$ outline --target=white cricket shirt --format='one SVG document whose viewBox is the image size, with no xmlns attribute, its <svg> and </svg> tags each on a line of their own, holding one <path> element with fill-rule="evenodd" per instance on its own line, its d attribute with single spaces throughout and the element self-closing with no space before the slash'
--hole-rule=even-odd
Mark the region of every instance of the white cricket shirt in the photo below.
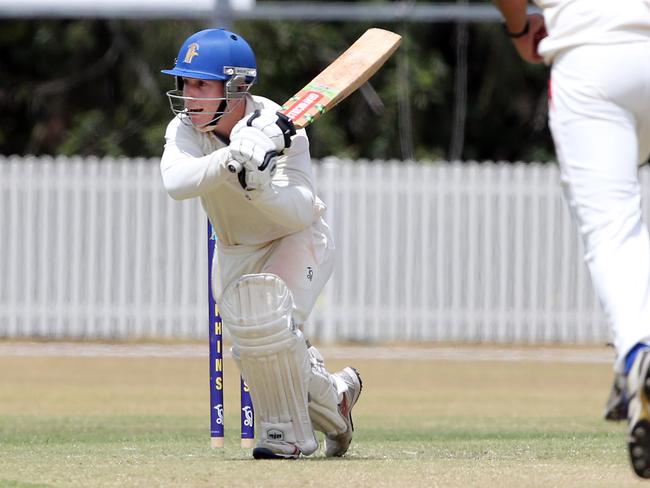
<svg viewBox="0 0 650 488">
<path fill-rule="evenodd" d="M 316 195 L 308 140 L 304 130 L 298 130 L 292 141 L 292 146 L 277 160 L 277 169 L 272 181 L 274 190 L 262 192 L 251 200 L 246 198 L 246 193 L 239 184 L 237 175 L 230 173 L 224 165 L 229 153 L 226 145 L 211 133 L 203 133 L 184 123 L 176 116 L 168 125 L 165 136 L 166 142 L 161 161 L 161 171 L 164 187 L 173 198 L 180 200 L 198 196 L 214 228 L 221 246 L 247 246 L 258 247 L 285 236 L 305 229 L 313 224 L 325 211 L 325 206 Z M 280 110 L 278 105 L 263 97 L 247 95 L 246 104 L 246 114 L 258 109 Z"/>
<path fill-rule="evenodd" d="M 650 40 L 650 0 L 534 0 L 543 11 L 546 27 L 549 35 L 540 43 L 539 52 L 549 64 L 558 52 L 567 48 L 585 44 L 610 44 Z"/>
</svg>

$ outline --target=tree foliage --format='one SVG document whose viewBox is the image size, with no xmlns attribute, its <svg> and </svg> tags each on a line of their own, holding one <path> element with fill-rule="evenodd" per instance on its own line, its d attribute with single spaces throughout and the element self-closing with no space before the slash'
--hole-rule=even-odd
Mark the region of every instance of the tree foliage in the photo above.
<svg viewBox="0 0 650 488">
<path fill-rule="evenodd" d="M 450 140 L 463 129 L 461 159 L 546 160 L 552 158 L 552 147 L 546 124 L 546 91 L 547 67 L 524 65 L 497 24 L 471 24 L 466 26 L 467 42 L 466 58 L 467 82 L 463 90 L 455 83 L 459 74 L 458 25 L 452 24 L 401 23 L 381 26 L 403 34 L 403 45 L 386 66 L 364 87 L 309 129 L 314 158 L 335 155 L 355 158 L 436 159 L 450 156 Z M 208 25 L 196 22 L 112 20 L 4 20 L 0 25 L 0 154 L 64 154 L 126 156 L 159 156 L 162 152 L 164 129 L 172 116 L 164 92 L 173 87 L 173 80 L 159 71 L 171 66 L 181 44 L 188 35 Z M 277 22 L 237 22 L 233 28 L 247 39 L 257 54 L 260 77 L 254 92 L 282 102 L 314 77 L 370 25 L 359 23 Z M 465 119 L 459 123 L 454 116 L 459 106 L 465 108 Z"/>
</svg>

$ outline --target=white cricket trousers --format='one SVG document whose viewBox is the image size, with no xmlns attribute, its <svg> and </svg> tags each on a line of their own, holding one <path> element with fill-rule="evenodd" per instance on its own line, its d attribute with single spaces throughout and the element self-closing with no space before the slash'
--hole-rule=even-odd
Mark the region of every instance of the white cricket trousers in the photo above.
<svg viewBox="0 0 650 488">
<path fill-rule="evenodd" d="M 650 152 L 650 37 L 647 42 L 579 46 L 560 53 L 553 63 L 551 75 L 549 110 L 549 122 L 557 153 L 565 195 L 585 245 L 585 257 L 595 289 L 610 324 L 617 353 L 616 370 L 622 371 L 624 357 L 637 342 L 650 341 L 650 242 L 646 225 L 642 221 L 638 165 L 646 161 Z"/>
<path fill-rule="evenodd" d="M 223 246 L 218 240 L 212 269 L 213 295 L 218 304 L 225 287 L 245 274 L 260 273 L 271 273 L 280 277 L 291 291 L 294 299 L 293 317 L 297 325 L 302 325 L 308 318 L 319 295 L 333 272 L 335 261 L 335 247 L 331 232 L 325 221 L 321 218 L 310 227 L 299 232 L 283 237 L 263 246 Z"/>
</svg>

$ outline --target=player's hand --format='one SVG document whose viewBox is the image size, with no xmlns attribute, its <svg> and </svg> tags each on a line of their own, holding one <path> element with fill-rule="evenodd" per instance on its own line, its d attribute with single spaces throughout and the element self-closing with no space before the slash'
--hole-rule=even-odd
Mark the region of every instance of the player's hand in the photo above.
<svg viewBox="0 0 650 488">
<path fill-rule="evenodd" d="M 229 147 L 231 158 L 242 166 L 239 176 L 239 182 L 246 191 L 262 189 L 270 185 L 271 180 L 275 172 L 277 160 L 277 153 L 276 146 L 272 140 L 259 129 L 253 127 L 245 126 L 239 130 L 231 140 Z"/>
<path fill-rule="evenodd" d="M 253 113 L 239 121 L 233 128 L 230 136 L 232 141 L 244 127 L 253 127 L 258 129 L 271 139 L 275 145 L 276 152 L 279 154 L 291 145 L 291 137 L 296 134 L 296 130 L 292 121 L 284 114 L 267 109 L 255 110 Z"/>
<path fill-rule="evenodd" d="M 511 39 L 519 55 L 525 60 L 531 63 L 539 63 L 543 61 L 543 59 L 538 52 L 538 46 L 541 40 L 548 35 L 547 34 L 543 16 L 537 14 L 532 14 L 527 17 L 529 24 L 528 32 L 524 36 Z"/>
</svg>

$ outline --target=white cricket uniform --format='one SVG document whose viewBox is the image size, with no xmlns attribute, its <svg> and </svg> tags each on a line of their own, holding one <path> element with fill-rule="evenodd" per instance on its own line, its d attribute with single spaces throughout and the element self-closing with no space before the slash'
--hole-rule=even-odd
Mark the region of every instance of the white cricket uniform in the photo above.
<svg viewBox="0 0 650 488">
<path fill-rule="evenodd" d="M 650 0 L 536 0 L 542 9 L 549 36 L 540 43 L 539 52 L 552 64 L 549 106 L 549 122 L 555 144 L 565 194 L 585 244 L 585 258 L 598 296 L 611 326 L 618 357 L 615 367 L 621 372 L 625 355 L 637 342 L 650 342 L 650 241 L 647 228 L 642 219 L 638 165 L 646 161 L 650 153 Z"/>
<path fill-rule="evenodd" d="M 289 149 L 277 160 L 277 169 L 272 181 L 273 188 L 252 199 L 247 199 L 236 175 L 229 172 L 223 163 L 227 145 L 212 133 L 203 133 L 184 123 L 177 116 L 169 123 L 165 136 L 166 142 L 161 161 L 162 179 L 167 192 L 176 199 L 199 197 L 218 237 L 212 272 L 214 298 L 219 303 L 223 290 L 233 281 L 247 273 L 272 273 L 283 279 L 293 294 L 295 307 L 294 317 L 299 325 L 307 319 L 319 294 L 332 273 L 334 264 L 334 245 L 331 233 L 323 217 L 326 207 L 316 195 L 308 139 L 304 130 L 298 130 Z M 246 95 L 246 114 L 258 109 L 280 110 L 278 105 L 263 97 Z"/>
<path fill-rule="evenodd" d="M 568 48 L 586 45 L 608 45 L 633 42 L 642 42 L 647 41 L 650 31 L 650 0 L 535 0 L 536 4 L 542 9 L 548 36 L 540 43 L 538 51 L 549 64 L 559 52 Z"/>
</svg>

